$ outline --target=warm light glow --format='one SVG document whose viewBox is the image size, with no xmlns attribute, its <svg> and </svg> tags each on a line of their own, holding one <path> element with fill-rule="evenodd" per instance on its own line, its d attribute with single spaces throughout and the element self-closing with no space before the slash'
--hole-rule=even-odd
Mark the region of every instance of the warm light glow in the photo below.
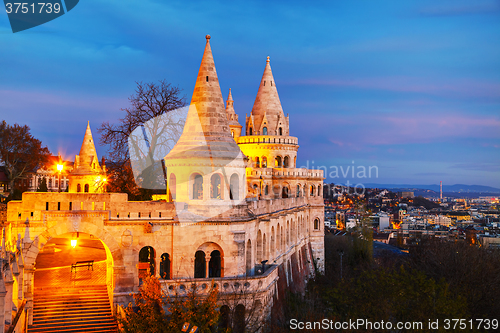
<svg viewBox="0 0 500 333">
<path fill-rule="evenodd" d="M 77 245 L 77 239 L 72 239 L 71 241 L 71 245 L 74 249 Z"/>
<path fill-rule="evenodd" d="M 393 229 L 399 229 L 401 228 L 401 224 L 403 223 L 391 222 Z"/>
<path fill-rule="evenodd" d="M 105 178 L 103 178 L 103 182 L 106 182 L 108 180 Z"/>
<path fill-rule="evenodd" d="M 62 164 L 57 164 L 57 169 L 60 173 L 63 169 L 64 165 Z"/>
</svg>

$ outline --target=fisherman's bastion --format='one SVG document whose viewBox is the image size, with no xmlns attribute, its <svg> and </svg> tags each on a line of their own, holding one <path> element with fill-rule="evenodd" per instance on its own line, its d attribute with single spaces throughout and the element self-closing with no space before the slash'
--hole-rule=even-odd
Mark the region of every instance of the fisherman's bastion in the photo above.
<svg viewBox="0 0 500 333">
<path fill-rule="evenodd" d="M 158 275 L 165 293 L 184 296 L 194 284 L 200 294 L 208 291 L 212 283 L 218 287 L 221 305 L 225 311 L 242 315 L 253 313 L 256 321 L 269 320 L 274 307 L 284 296 L 285 290 L 304 291 L 307 279 L 324 269 L 324 238 L 323 171 L 300 168 L 296 165 L 299 143 L 289 130 L 289 118 L 283 111 L 268 57 L 252 110 L 242 127 L 235 112 L 231 90 L 224 103 L 210 45 L 210 36 L 206 36 L 206 44 L 194 90 L 182 133 L 176 144 L 164 158 L 166 189 L 164 199 L 149 201 L 129 201 L 126 193 L 108 193 L 102 185 L 106 178 L 106 168 L 97 155 L 90 125 L 86 128 L 80 152 L 75 158 L 73 170 L 67 174 L 69 181 L 68 192 L 23 192 L 22 200 L 8 202 L 7 220 L 2 233 L 2 273 L 0 277 L 0 320 L 8 326 L 16 321 L 15 332 L 34 332 L 57 331 L 57 322 L 44 319 L 37 307 L 74 292 L 95 299 L 102 298 L 104 306 L 112 310 L 133 301 L 132 293 L 137 292 L 146 274 Z M 64 327 L 77 329 L 94 321 L 90 311 L 87 319 L 65 322 Z M 100 290 L 98 296 L 92 296 L 91 290 Z M 80 318 L 86 311 L 76 309 Z M 4 332 L 4 325 L 0 325 L 0 332 Z"/>
</svg>

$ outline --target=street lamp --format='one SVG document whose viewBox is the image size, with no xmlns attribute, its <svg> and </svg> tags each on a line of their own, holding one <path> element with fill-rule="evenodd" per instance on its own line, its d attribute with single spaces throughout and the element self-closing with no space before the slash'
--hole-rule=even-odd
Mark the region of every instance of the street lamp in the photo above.
<svg viewBox="0 0 500 333">
<path fill-rule="evenodd" d="M 339 249 L 337 250 L 340 257 L 340 277 L 342 281 L 342 258 L 344 254 L 344 253 L 343 249 Z"/>
<path fill-rule="evenodd" d="M 64 166 L 61 162 L 60 160 L 58 164 L 57 163 L 58 177 L 58 192 L 61 192 L 61 174 L 63 170 Z"/>
</svg>

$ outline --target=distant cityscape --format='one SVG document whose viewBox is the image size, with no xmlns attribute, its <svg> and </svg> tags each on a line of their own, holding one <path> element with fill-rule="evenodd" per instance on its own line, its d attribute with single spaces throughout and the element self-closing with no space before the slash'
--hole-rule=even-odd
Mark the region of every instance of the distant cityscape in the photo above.
<svg viewBox="0 0 500 333">
<path fill-rule="evenodd" d="M 459 194 L 459 192 L 443 193 L 428 189 L 416 189 L 412 191 L 405 188 L 399 191 L 380 188 L 367 188 L 361 193 L 356 193 L 354 188 L 346 189 L 343 185 L 331 184 L 325 184 L 324 190 L 325 206 L 325 228 L 329 233 L 342 234 L 350 231 L 360 225 L 373 227 L 373 240 L 403 248 L 407 248 L 419 244 L 422 240 L 431 238 L 449 241 L 461 241 L 489 248 L 493 247 L 500 248 L 499 195 L 486 195 L 482 192 L 468 192 Z"/>
</svg>

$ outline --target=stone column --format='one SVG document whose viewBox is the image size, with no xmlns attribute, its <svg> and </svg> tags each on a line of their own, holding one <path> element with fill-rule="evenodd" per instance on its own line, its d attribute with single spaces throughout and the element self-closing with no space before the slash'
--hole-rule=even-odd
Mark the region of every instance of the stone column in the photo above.
<svg viewBox="0 0 500 333">
<path fill-rule="evenodd" d="M 34 276 L 35 270 L 33 267 L 29 267 L 24 269 L 25 274 L 24 285 L 24 296 L 26 300 L 26 303 L 25 308 L 27 312 L 28 318 L 27 318 L 29 326 L 33 324 L 33 309 L 34 287 Z"/>
<path fill-rule="evenodd" d="M 7 263 L 7 266 L 5 272 L 5 287 L 6 291 L 5 302 L 4 301 L 5 307 L 5 323 L 9 326 L 12 322 L 12 313 L 13 303 L 12 296 L 13 286 L 14 282 L 12 272 L 10 265 L 10 263 Z M 9 256 L 9 254 L 6 255 Z"/>
<path fill-rule="evenodd" d="M 17 260 L 19 272 L 18 283 L 18 297 L 21 301 L 24 297 L 24 271 L 24 263 L 22 251 L 19 250 L 17 254 L 18 256 Z"/>
</svg>

